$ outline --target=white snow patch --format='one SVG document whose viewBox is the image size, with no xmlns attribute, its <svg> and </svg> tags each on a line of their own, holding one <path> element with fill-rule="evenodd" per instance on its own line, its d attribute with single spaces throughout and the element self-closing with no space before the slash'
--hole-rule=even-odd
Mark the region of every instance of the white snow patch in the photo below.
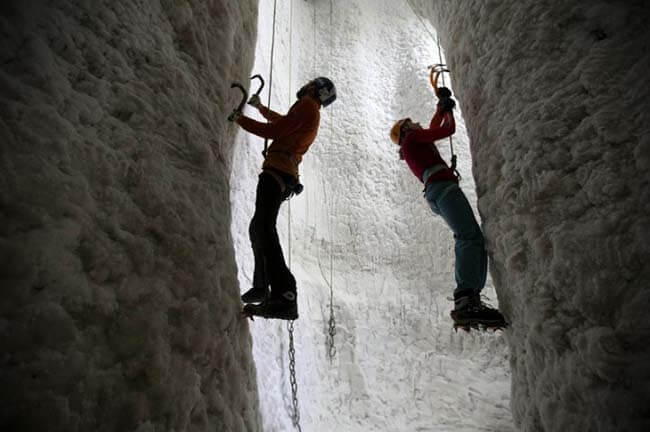
<svg viewBox="0 0 650 432">
<path fill-rule="evenodd" d="M 383 431 L 503 431 L 512 430 L 507 347 L 502 334 L 455 334 L 448 314 L 453 304 L 447 300 L 454 288 L 452 234 L 441 219 L 432 214 L 421 194 L 422 186 L 399 159 L 387 133 L 394 121 L 407 115 L 427 124 L 436 104 L 428 80 L 427 65 L 438 62 L 437 46 L 405 2 L 358 0 L 332 3 L 278 0 L 271 108 L 286 113 L 300 85 L 319 75 L 330 76 L 338 87 L 338 101 L 321 111 L 320 134 L 301 164 L 302 194 L 282 208 L 278 226 L 286 257 L 291 247 L 290 261 L 298 283 L 299 319 L 294 326 L 302 430 Z M 258 319 L 251 324 L 264 431 L 292 430 L 287 350 L 288 337 L 285 323 Z M 262 159 L 263 140 L 242 132 L 236 149 L 232 179 L 233 231 L 242 291 L 251 286 L 253 263 L 247 228 L 254 209 L 255 187 Z M 259 33 L 254 72 L 269 76 L 273 2 L 260 2 Z M 462 186 L 471 201 L 475 201 L 467 137 L 461 120 L 454 142 L 464 177 Z M 336 327 L 336 357 L 328 360 L 329 283 L 333 286 Z M 441 153 L 449 160 L 448 142 L 440 142 Z M 249 115 L 262 119 L 251 109 Z M 267 101 L 267 88 L 261 97 Z"/>
</svg>

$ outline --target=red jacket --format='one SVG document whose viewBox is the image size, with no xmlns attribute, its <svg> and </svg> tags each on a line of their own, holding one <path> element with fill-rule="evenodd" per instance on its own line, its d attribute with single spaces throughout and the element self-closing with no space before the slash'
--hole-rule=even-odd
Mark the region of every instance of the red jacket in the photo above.
<svg viewBox="0 0 650 432">
<path fill-rule="evenodd" d="M 260 113 L 271 122 L 269 123 L 262 123 L 242 115 L 237 121 L 239 125 L 247 131 L 263 138 L 269 138 L 273 140 L 268 149 L 267 155 L 263 164 L 263 168 L 273 168 L 298 178 L 298 168 L 303 156 L 315 139 L 318 131 L 320 118 L 320 107 L 318 103 L 309 97 L 304 96 L 294 103 L 286 115 L 281 115 L 265 107 L 260 107 Z"/>
<path fill-rule="evenodd" d="M 402 157 L 416 177 L 426 185 L 434 181 L 453 181 L 458 182 L 458 178 L 442 158 L 435 146 L 434 141 L 448 137 L 455 133 L 455 120 L 452 112 L 442 113 L 437 109 L 431 121 L 428 129 L 412 129 L 402 138 L 400 152 Z M 435 165 L 441 165 L 445 167 L 437 171 L 423 181 L 422 176 L 426 169 Z"/>
</svg>

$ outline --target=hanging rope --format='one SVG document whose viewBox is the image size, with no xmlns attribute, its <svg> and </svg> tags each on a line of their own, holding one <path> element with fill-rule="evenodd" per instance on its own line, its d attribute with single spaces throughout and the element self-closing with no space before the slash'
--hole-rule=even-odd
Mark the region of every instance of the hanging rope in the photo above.
<svg viewBox="0 0 650 432">
<path fill-rule="evenodd" d="M 271 98 L 273 78 L 274 49 L 275 43 L 276 12 L 277 8 L 277 0 L 274 0 L 273 12 L 272 29 L 272 37 L 271 46 L 269 80 L 269 87 L 267 103 L 267 106 L 270 110 L 271 104 Z M 266 157 L 268 146 L 268 138 L 265 138 L 264 143 L 264 149 L 262 153 L 263 156 Z"/>
<path fill-rule="evenodd" d="M 333 245 L 332 236 L 332 227 L 330 221 L 330 279 L 329 286 L 330 290 L 329 305 L 328 334 L 327 338 L 328 354 L 330 361 L 336 356 L 336 348 L 334 340 L 334 336 L 336 335 L 336 322 L 334 312 L 333 289 L 333 253 L 332 249 Z M 329 27 L 330 31 L 329 62 L 330 68 L 333 61 L 333 47 L 334 43 L 333 38 L 333 0 L 330 0 Z M 334 110 L 331 106 L 330 120 L 330 148 L 333 148 L 332 138 L 334 127 Z M 331 68 L 329 72 L 331 79 L 332 75 Z M 332 212 L 330 208 L 330 219 Z"/>
</svg>

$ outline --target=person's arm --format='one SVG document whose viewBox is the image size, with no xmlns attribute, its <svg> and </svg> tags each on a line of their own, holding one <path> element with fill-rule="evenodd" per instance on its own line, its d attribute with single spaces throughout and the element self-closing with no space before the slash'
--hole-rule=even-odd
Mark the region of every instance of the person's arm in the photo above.
<svg viewBox="0 0 650 432">
<path fill-rule="evenodd" d="M 255 94 L 249 99 L 248 104 L 256 108 L 265 118 L 271 122 L 277 121 L 284 116 L 278 113 L 273 111 L 269 108 L 265 107 L 261 102 L 259 95 Z"/>
<path fill-rule="evenodd" d="M 264 118 L 265 118 L 271 122 L 275 122 L 280 120 L 280 119 L 284 117 L 284 116 L 260 104 L 257 108 Z"/>
<path fill-rule="evenodd" d="M 441 115 L 442 119 L 442 123 L 438 126 L 427 129 L 412 129 L 405 138 L 407 142 L 420 142 L 429 143 L 448 137 L 455 133 L 455 122 L 453 113 L 447 112 Z"/>
<path fill-rule="evenodd" d="M 277 121 L 270 123 L 261 123 L 243 115 L 239 117 L 236 121 L 242 128 L 251 133 L 263 138 L 276 139 L 291 133 L 300 127 L 309 117 L 313 115 L 312 108 L 304 103 L 298 106 L 286 116 L 281 116 Z"/>
<path fill-rule="evenodd" d="M 449 135 L 453 135 L 455 132 L 456 125 L 455 124 L 455 118 L 452 111 L 448 111 L 443 114 L 444 124 L 448 127 L 450 131 Z"/>
<path fill-rule="evenodd" d="M 441 111 L 439 106 L 438 105 L 435 112 L 430 122 L 429 129 L 436 127 L 439 127 L 443 120 L 443 114 Z"/>
</svg>

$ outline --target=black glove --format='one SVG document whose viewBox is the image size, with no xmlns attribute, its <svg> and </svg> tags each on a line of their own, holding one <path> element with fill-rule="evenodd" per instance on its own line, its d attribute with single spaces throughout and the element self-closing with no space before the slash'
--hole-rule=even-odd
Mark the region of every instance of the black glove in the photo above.
<svg viewBox="0 0 650 432">
<path fill-rule="evenodd" d="M 444 97 L 439 100 L 438 104 L 437 104 L 441 112 L 452 112 L 456 104 L 454 100 L 450 97 Z"/>
<path fill-rule="evenodd" d="M 242 114 L 242 112 L 236 109 L 232 111 L 232 113 L 227 117 L 228 121 L 233 122 L 235 122 Z"/>
<path fill-rule="evenodd" d="M 439 87 L 437 91 L 437 96 L 442 99 L 443 98 L 447 98 L 452 96 L 452 94 L 449 88 L 442 86 L 443 87 Z"/>
<path fill-rule="evenodd" d="M 252 95 L 248 101 L 248 104 L 254 107 L 259 109 L 261 105 L 261 101 L 259 96 L 255 94 L 253 96 Z"/>
</svg>

